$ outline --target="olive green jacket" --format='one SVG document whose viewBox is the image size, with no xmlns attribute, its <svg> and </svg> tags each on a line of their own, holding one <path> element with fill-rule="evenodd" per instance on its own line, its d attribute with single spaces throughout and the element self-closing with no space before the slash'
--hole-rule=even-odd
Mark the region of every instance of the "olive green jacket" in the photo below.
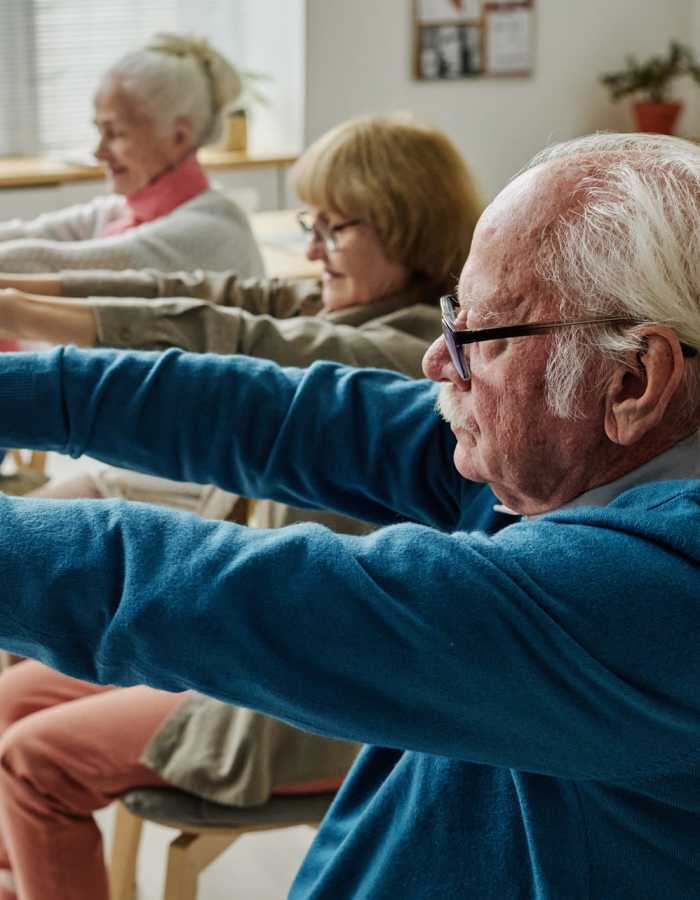
<svg viewBox="0 0 700 900">
<path fill-rule="evenodd" d="M 241 280 L 233 273 L 166 274 L 147 272 L 67 273 L 63 278 L 64 295 L 91 297 L 96 309 L 99 344 L 112 347 L 160 349 L 176 346 L 194 352 L 242 353 L 272 359 L 284 365 L 305 366 L 322 358 L 358 366 L 391 368 L 418 378 L 423 351 L 441 330 L 436 292 L 424 283 L 411 284 L 406 290 L 371 303 L 328 313 L 322 307 L 319 281 Z M 354 744 L 310 735 L 250 710 L 233 707 L 193 693 L 172 713 L 147 746 L 141 761 L 174 785 L 206 798 L 233 805 L 263 804 L 273 789 L 339 779 L 347 771 L 360 747 Z M 320 522 L 335 530 L 358 534 L 371 530 L 369 525 L 329 513 L 297 509 L 268 501 L 257 502 L 254 525 L 271 528 L 304 520 Z"/>
</svg>

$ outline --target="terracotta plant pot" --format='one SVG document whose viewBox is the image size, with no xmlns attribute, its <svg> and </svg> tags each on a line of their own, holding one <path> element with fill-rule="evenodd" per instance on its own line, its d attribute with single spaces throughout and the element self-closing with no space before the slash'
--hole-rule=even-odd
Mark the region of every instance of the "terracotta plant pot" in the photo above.
<svg viewBox="0 0 700 900">
<path fill-rule="evenodd" d="M 634 115 L 638 131 L 665 134 L 672 134 L 673 130 L 682 108 L 682 104 L 678 102 L 659 103 L 645 102 L 636 102 L 633 107 Z"/>
</svg>

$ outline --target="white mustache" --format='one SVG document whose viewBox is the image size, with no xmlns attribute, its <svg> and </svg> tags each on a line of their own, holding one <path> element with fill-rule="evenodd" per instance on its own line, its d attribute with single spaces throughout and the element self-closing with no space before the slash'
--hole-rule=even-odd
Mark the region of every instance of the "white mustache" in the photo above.
<svg viewBox="0 0 700 900">
<path fill-rule="evenodd" d="M 446 383 L 441 385 L 436 404 L 437 411 L 448 424 L 464 430 L 474 430 L 472 422 L 468 411 L 461 406 L 460 402 L 459 393 L 452 384 Z"/>
</svg>

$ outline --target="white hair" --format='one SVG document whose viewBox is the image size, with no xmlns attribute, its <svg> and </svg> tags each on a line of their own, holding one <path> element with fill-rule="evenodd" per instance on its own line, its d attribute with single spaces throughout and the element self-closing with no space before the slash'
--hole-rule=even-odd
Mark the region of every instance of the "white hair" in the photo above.
<svg viewBox="0 0 700 900">
<path fill-rule="evenodd" d="M 556 293 L 562 318 L 627 317 L 670 326 L 683 344 L 700 351 L 700 148 L 691 142 L 668 136 L 645 134 L 598 134 L 551 146 L 535 156 L 526 169 L 551 161 L 568 159 L 582 173 L 574 185 L 568 210 L 546 229 L 536 263 L 539 276 Z M 576 401 L 584 373 L 591 370 L 596 354 L 603 382 L 613 365 L 641 347 L 641 337 L 632 330 L 597 329 L 563 330 L 555 335 L 546 375 L 549 407 L 562 418 L 577 416 Z M 700 367 L 695 359 L 686 366 L 685 385 L 687 401 L 695 411 L 700 405 Z"/>
<path fill-rule="evenodd" d="M 105 74 L 102 85 L 117 81 L 122 90 L 139 103 L 149 117 L 161 127 L 169 127 L 178 117 L 185 116 L 192 120 L 194 144 L 196 148 L 215 141 L 220 133 L 223 110 L 237 99 L 241 91 L 241 81 L 236 69 L 204 39 L 171 34 L 162 33 L 156 35 L 145 48 L 128 54 L 117 61 Z"/>
</svg>

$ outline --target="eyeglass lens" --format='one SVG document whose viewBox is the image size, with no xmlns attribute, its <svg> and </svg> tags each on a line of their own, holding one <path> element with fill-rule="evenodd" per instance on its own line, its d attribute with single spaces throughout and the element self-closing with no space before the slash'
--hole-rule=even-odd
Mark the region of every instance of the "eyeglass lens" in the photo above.
<svg viewBox="0 0 700 900">
<path fill-rule="evenodd" d="M 460 308 L 459 303 L 453 294 L 442 296 L 440 303 L 443 318 L 442 325 L 442 331 L 451 361 L 454 366 L 464 380 L 469 380 L 470 376 L 469 364 L 463 347 L 457 345 L 453 331 L 455 320 Z"/>
<path fill-rule="evenodd" d="M 464 380 L 469 380 L 470 376 L 470 371 L 468 362 L 465 354 L 463 348 L 456 345 L 454 335 L 447 324 L 448 323 L 442 322 L 442 331 L 451 361 L 456 369 Z"/>
<path fill-rule="evenodd" d="M 313 221 L 308 214 L 302 212 L 298 214 L 297 221 L 309 240 L 319 242 L 323 244 L 326 252 L 331 252 L 337 249 L 337 243 L 335 234 L 332 228 L 326 225 L 321 221 Z"/>
</svg>

